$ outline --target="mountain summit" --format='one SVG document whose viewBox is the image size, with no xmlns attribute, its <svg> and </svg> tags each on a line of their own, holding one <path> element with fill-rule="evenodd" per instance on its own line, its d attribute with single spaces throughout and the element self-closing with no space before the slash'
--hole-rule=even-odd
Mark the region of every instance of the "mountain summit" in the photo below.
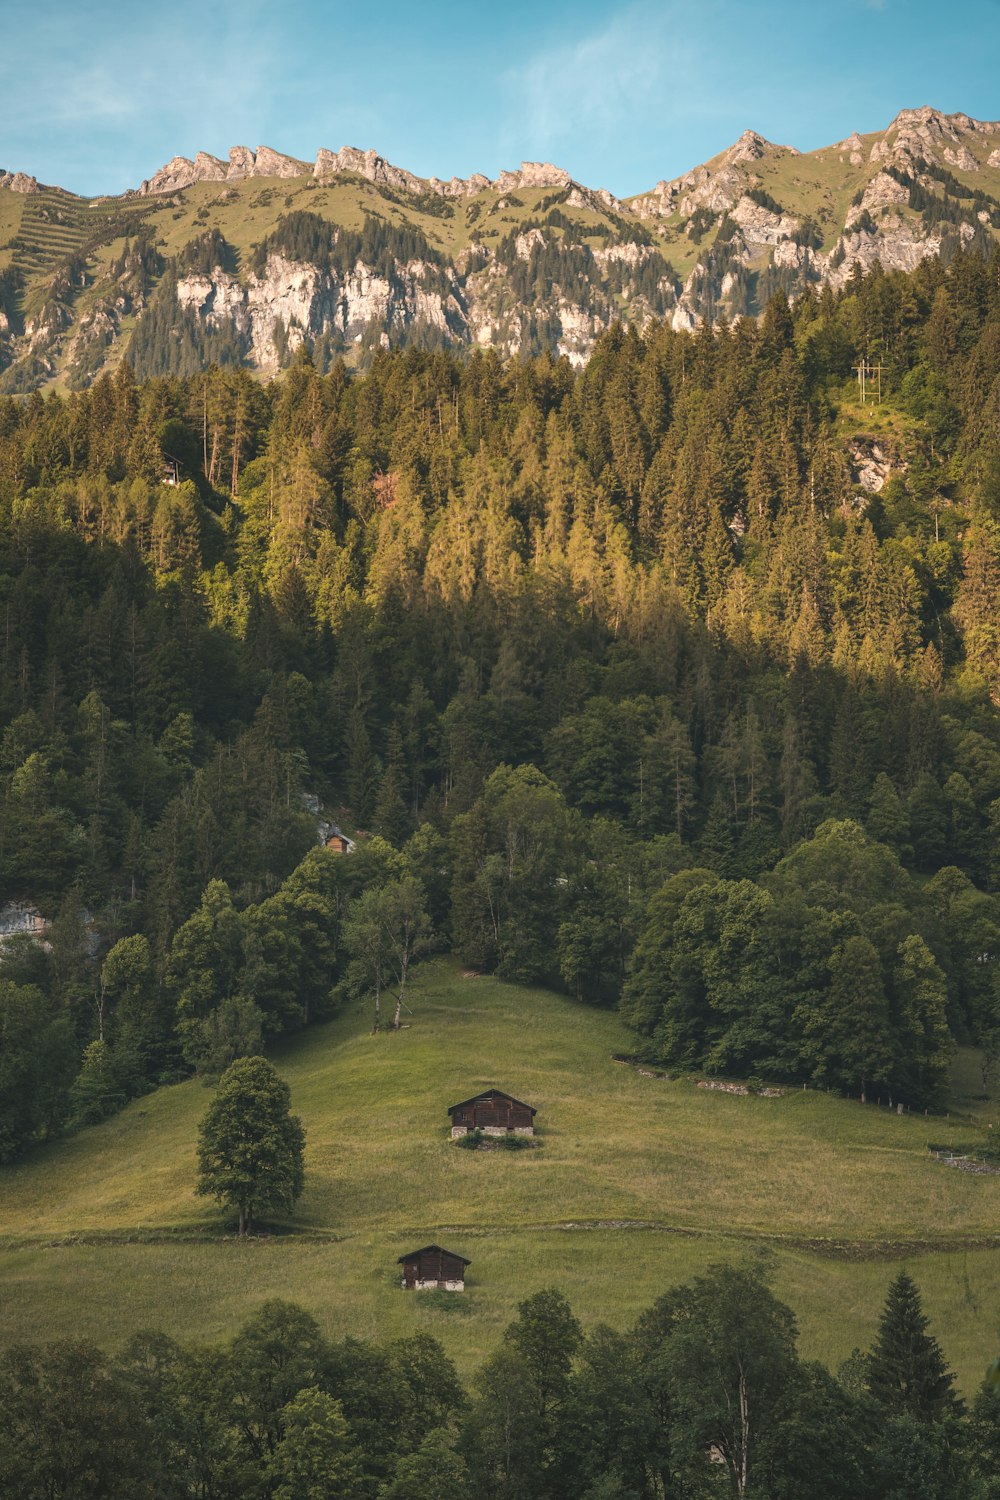
<svg viewBox="0 0 1000 1500">
<path fill-rule="evenodd" d="M 509 355 L 546 348 L 580 363 L 603 328 L 616 319 L 639 326 L 663 316 L 679 327 L 755 314 L 779 288 L 794 298 L 810 287 L 844 284 L 856 268 L 912 269 L 921 259 L 976 245 L 988 250 L 1000 233 L 1000 125 L 924 107 L 902 110 L 887 128 L 804 154 L 749 130 L 719 155 L 628 200 L 587 186 L 551 163 L 526 162 L 495 177 L 421 178 L 368 148 L 320 149 L 311 163 L 264 145 L 175 157 L 124 196 L 84 199 L 15 170 L 0 173 L 0 390 L 24 391 L 53 382 L 81 388 L 126 352 L 142 375 L 186 371 L 216 359 L 274 373 L 307 338 L 325 361 L 337 354 L 357 363 L 376 347 L 474 345 Z"/>
</svg>

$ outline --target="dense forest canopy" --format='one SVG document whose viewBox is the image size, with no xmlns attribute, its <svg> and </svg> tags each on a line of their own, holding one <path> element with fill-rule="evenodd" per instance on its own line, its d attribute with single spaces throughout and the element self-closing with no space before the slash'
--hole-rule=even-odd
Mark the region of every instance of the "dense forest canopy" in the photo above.
<svg viewBox="0 0 1000 1500">
<path fill-rule="evenodd" d="M 408 891 L 412 920 L 468 963 L 622 1008 L 650 1054 L 669 1064 L 806 1081 L 933 1107 L 955 1038 L 989 1042 L 999 1026 L 994 963 L 1000 944 L 1000 257 L 971 252 L 903 274 L 856 273 L 842 293 L 772 298 L 762 319 L 696 331 L 610 329 L 582 371 L 548 355 L 504 365 L 493 353 L 377 352 L 366 375 L 320 374 L 306 351 L 270 386 L 233 367 L 138 382 L 127 362 L 82 393 L 0 400 L 0 773 L 0 896 L 37 905 L 51 921 L 46 944 L 7 939 L 0 980 L 3 1156 L 72 1120 L 96 1119 L 155 1080 L 256 1050 L 262 1039 L 330 1014 L 345 987 L 373 984 L 358 907 L 368 890 Z M 371 837 L 345 858 L 321 850 L 304 792 Z M 875 421 L 888 478 L 876 492 L 854 482 Z M 855 367 L 880 365 L 882 407 L 859 408 Z M 181 484 L 164 484 L 164 454 L 181 463 Z"/>
</svg>

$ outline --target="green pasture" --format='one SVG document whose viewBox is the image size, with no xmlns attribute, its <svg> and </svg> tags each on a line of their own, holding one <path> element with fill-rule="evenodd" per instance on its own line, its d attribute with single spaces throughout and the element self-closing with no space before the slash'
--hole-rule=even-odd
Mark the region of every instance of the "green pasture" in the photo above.
<svg viewBox="0 0 1000 1500">
<path fill-rule="evenodd" d="M 113 1345 L 139 1327 L 158 1326 L 182 1338 L 215 1338 L 233 1331 L 266 1296 L 285 1296 L 310 1308 L 329 1332 L 388 1338 L 421 1328 L 434 1331 L 465 1370 L 483 1357 L 523 1296 L 545 1283 L 563 1287 L 583 1320 L 623 1326 L 662 1291 L 718 1259 L 772 1254 L 777 1288 L 799 1315 L 804 1352 L 834 1364 L 870 1338 L 887 1283 L 902 1261 L 913 1270 L 949 1357 L 972 1388 L 1000 1345 L 1000 1178 L 963 1174 L 932 1159 L 927 1142 L 965 1144 L 980 1128 L 968 1118 L 908 1116 L 810 1091 L 790 1090 L 777 1098 L 739 1096 L 697 1087 L 695 1080 L 653 1078 L 612 1058 L 632 1041 L 616 1017 L 547 993 L 469 977 L 444 960 L 424 967 L 406 1030 L 372 1036 L 367 1009 L 357 1009 L 286 1044 L 274 1053 L 307 1130 L 307 1189 L 287 1230 L 240 1244 L 226 1230 L 223 1215 L 194 1193 L 196 1134 L 211 1091 L 196 1081 L 159 1089 L 108 1122 L 46 1147 L 0 1176 L 0 1342 L 78 1335 Z M 446 1106 L 493 1083 L 536 1105 L 540 1147 L 519 1152 L 468 1152 L 450 1142 Z M 403 1294 L 394 1263 L 401 1252 L 436 1239 L 472 1258 L 467 1294 Z M 964 1060 L 963 1089 L 974 1084 L 974 1059 Z"/>
</svg>

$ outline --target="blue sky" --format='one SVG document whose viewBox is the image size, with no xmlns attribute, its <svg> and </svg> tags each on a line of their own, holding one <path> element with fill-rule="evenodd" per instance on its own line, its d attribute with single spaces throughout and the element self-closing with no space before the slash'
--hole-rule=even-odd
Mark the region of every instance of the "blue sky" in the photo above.
<svg viewBox="0 0 1000 1500">
<path fill-rule="evenodd" d="M 901 107 L 927 103 L 989 119 L 1000 119 L 1000 0 L 960 0 L 948 6 L 926 0 L 637 0 L 620 6 L 591 0 L 509 0 L 477 6 L 476 0 L 381 0 L 378 5 L 322 0 L 179 0 L 167 5 L 128 0 L 0 0 L 0 168 L 21 169 L 79 192 L 117 191 L 137 183 L 173 155 L 204 149 L 225 157 L 230 144 L 265 145 L 311 159 L 319 146 L 373 145 L 390 159 L 424 175 L 498 171 L 526 159 L 553 160 L 587 183 L 625 196 L 708 158 L 751 126 L 771 139 L 808 149 L 885 125 Z"/>
</svg>

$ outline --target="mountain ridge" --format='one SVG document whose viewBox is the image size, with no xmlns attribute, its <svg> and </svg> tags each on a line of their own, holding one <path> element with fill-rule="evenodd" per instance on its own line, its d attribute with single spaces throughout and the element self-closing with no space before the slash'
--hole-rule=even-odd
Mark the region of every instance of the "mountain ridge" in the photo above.
<svg viewBox="0 0 1000 1500">
<path fill-rule="evenodd" d="M 681 327 L 757 314 L 777 289 L 794 298 L 812 287 L 845 285 L 855 269 L 912 270 L 921 259 L 976 245 L 987 252 L 1000 233 L 1000 124 L 925 107 L 901 110 L 884 131 L 853 135 L 810 153 L 772 142 L 753 130 L 699 166 L 627 199 L 584 185 L 552 162 L 526 162 L 495 177 L 420 178 L 369 148 L 320 149 L 312 163 L 265 146 L 232 146 L 227 159 L 203 151 L 171 160 L 126 194 L 82 199 L 21 172 L 0 172 L 0 389 L 23 391 L 52 384 L 82 387 L 129 352 L 143 374 L 177 373 L 218 358 L 273 375 L 305 340 L 321 345 L 321 357 L 363 362 L 375 348 L 404 343 L 495 348 L 504 358 L 545 347 L 580 364 L 603 329 L 616 319 L 641 328 L 660 316 Z"/>
<path fill-rule="evenodd" d="M 348 171 L 416 191 L 432 190 L 443 196 L 473 193 L 491 187 L 504 192 L 521 183 L 526 186 L 584 186 L 567 169 L 549 162 L 522 161 L 520 169 L 503 169 L 494 180 L 482 172 L 448 179 L 417 174 L 392 163 L 376 149 L 345 145 L 335 151 L 320 146 L 314 163 L 261 144 L 254 150 L 242 144 L 229 147 L 228 161 L 200 149 L 193 158 L 176 155 L 137 187 L 109 197 L 124 197 L 182 190 L 198 181 L 235 181 L 250 176 L 293 177 L 311 175 L 317 178 Z M 908 157 L 917 138 L 933 149 L 933 140 L 949 139 L 961 146 L 959 132 L 1000 135 L 1000 121 L 981 121 L 962 112 L 948 113 L 926 105 L 900 109 L 883 132 L 854 133 L 833 145 L 806 152 L 793 145 L 774 143 L 749 126 L 732 145 L 673 179 L 661 179 L 654 189 L 630 195 L 615 195 L 605 188 L 584 188 L 626 206 L 647 201 L 655 193 L 687 182 L 694 175 L 725 163 L 758 160 L 769 152 L 806 157 L 826 151 L 849 150 L 858 155 L 859 165 L 865 140 L 873 141 L 871 160 L 887 155 L 886 141 L 894 131 L 902 134 L 898 153 Z M 12 187 L 14 191 L 29 192 L 40 186 L 33 175 L 0 167 L 0 187 Z M 980 164 L 968 149 L 956 152 L 945 145 L 943 154 L 947 163 L 977 171 Z M 1000 146 L 994 154 L 1000 166 Z M 934 160 L 924 151 L 925 160 Z"/>
</svg>

